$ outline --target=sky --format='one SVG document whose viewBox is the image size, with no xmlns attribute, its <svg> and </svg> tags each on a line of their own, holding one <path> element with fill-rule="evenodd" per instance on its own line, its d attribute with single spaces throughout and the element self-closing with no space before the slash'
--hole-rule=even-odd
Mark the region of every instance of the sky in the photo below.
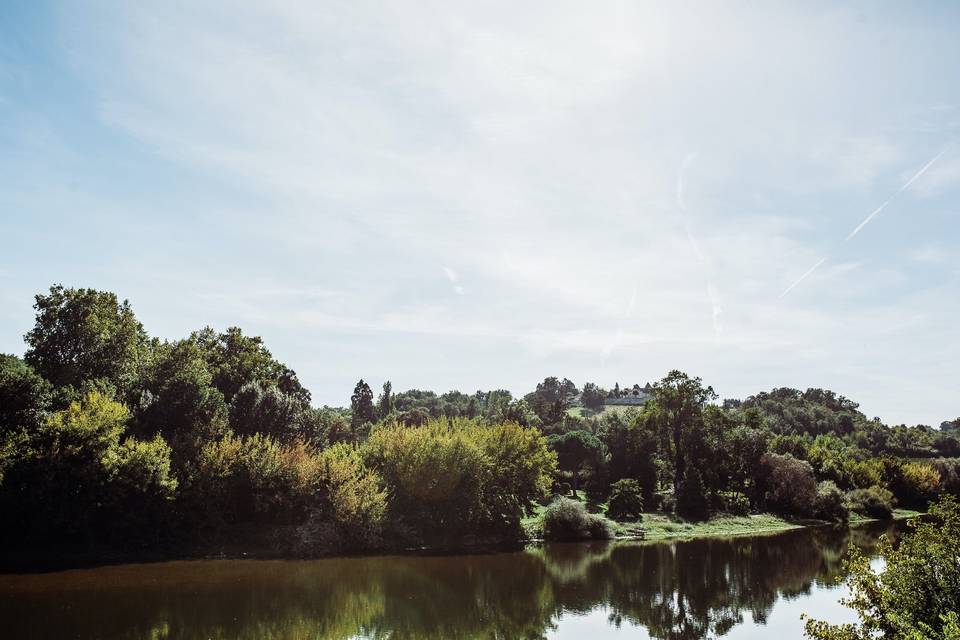
<svg viewBox="0 0 960 640">
<path fill-rule="evenodd" d="M 317 404 L 344 405 L 361 376 L 376 387 L 389 378 L 395 389 L 509 389 L 522 394 L 550 374 L 607 386 L 651 382 L 675 368 L 703 378 L 723 397 L 743 397 L 779 386 L 833 388 L 888 424 L 937 424 L 960 414 L 960 4 L 947 2 L 644 3 L 630 2 L 224 2 L 207 0 L 141 2 L 5 0 L 0 4 L 0 352 L 24 353 L 23 335 L 33 325 L 33 296 L 56 284 L 109 290 L 128 300 L 151 335 L 174 340 L 207 325 L 261 335 L 275 356 L 295 369 Z"/>
</svg>

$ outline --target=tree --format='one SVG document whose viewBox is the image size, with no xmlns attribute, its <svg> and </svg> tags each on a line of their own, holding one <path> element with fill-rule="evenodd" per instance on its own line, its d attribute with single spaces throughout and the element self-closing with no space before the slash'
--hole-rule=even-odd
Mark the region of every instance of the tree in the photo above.
<svg viewBox="0 0 960 640">
<path fill-rule="evenodd" d="M 378 411 L 381 419 L 385 418 L 390 415 L 393 411 L 394 398 L 392 392 L 392 384 L 389 380 L 383 383 L 383 389 L 378 401 Z"/>
<path fill-rule="evenodd" d="M 173 498 L 178 483 L 170 472 L 170 451 L 161 437 L 145 442 L 123 437 L 129 413 L 125 406 L 98 392 L 92 392 L 65 409 L 50 415 L 31 439 L 29 451 L 10 472 L 0 501 L 9 525 L 8 535 L 18 535 L 29 541 L 98 541 L 108 538 L 119 543 L 140 542 L 131 535 L 147 533 L 151 538 L 164 521 L 159 509 Z"/>
<path fill-rule="evenodd" d="M 960 514 L 960 506 L 953 496 L 945 496 L 930 508 L 930 520 L 915 520 L 909 523 L 910 530 L 896 547 L 888 536 L 882 539 L 878 551 L 885 561 L 880 570 L 875 572 L 868 558 L 852 545 L 847 566 L 851 573 L 846 582 L 852 595 L 843 602 L 857 613 L 859 620 L 856 624 L 833 625 L 825 622 L 808 619 L 805 626 L 806 635 L 815 640 L 870 640 L 881 637 L 897 640 L 955 640 L 960 637 Z"/>
<path fill-rule="evenodd" d="M 622 479 L 612 483 L 608 503 L 607 516 L 618 520 L 633 519 L 638 519 L 642 516 L 644 503 L 642 491 L 639 483 L 632 479 Z"/>
<path fill-rule="evenodd" d="M 551 449 L 557 453 L 559 466 L 562 470 L 570 472 L 572 476 L 572 484 L 575 492 L 579 487 L 579 478 L 583 468 L 589 465 L 597 468 L 601 462 L 604 454 L 604 447 L 602 442 L 594 435 L 586 431 L 578 430 L 561 434 L 550 436 L 548 442 Z"/>
<path fill-rule="evenodd" d="M 160 344 L 156 349 L 155 357 L 142 381 L 138 400 L 134 407 L 135 424 L 139 434 L 150 436 L 159 433 L 173 447 L 175 464 L 179 467 L 197 452 L 203 441 L 223 435 L 228 425 L 228 411 L 222 393 L 212 385 L 212 376 L 201 350 L 197 344 L 189 339 L 177 342 Z"/>
<path fill-rule="evenodd" d="M 615 481 L 627 478 L 636 480 L 640 487 L 645 504 L 651 504 L 657 487 L 657 426 L 655 416 L 647 407 L 639 411 L 632 409 L 624 413 L 616 412 L 606 412 L 599 419 L 598 436 L 608 451 L 607 471 L 610 480 Z"/>
<path fill-rule="evenodd" d="M 706 490 L 700 472 L 693 467 L 687 469 L 684 476 L 676 490 L 676 508 L 678 515 L 694 520 L 702 520 L 707 518 L 709 514 L 709 504 L 706 494 Z"/>
<path fill-rule="evenodd" d="M 375 422 L 376 416 L 373 400 L 374 398 L 373 393 L 368 384 L 361 379 L 357 384 L 351 397 L 351 407 L 352 411 L 351 422 L 354 431 L 357 432 L 366 424 Z"/>
<path fill-rule="evenodd" d="M 38 428 L 50 407 L 52 390 L 50 384 L 34 371 L 32 367 L 13 355 L 0 354 L 0 438 L 7 434 L 21 430 L 32 432 Z"/>
<path fill-rule="evenodd" d="M 545 424 L 554 424 L 561 421 L 566 410 L 572 403 L 578 392 L 574 383 L 564 377 L 562 381 L 555 377 L 548 377 L 538 384 L 535 391 L 529 394 L 524 398 L 533 410 Z"/>
<path fill-rule="evenodd" d="M 581 395 L 581 403 L 586 407 L 598 412 L 603 409 L 607 393 L 604 389 L 593 383 L 585 383 Z"/>
<path fill-rule="evenodd" d="M 280 440 L 288 440 L 301 435 L 298 428 L 302 425 L 301 415 L 307 412 L 309 407 L 302 404 L 299 399 L 284 393 L 277 387 L 265 386 L 257 381 L 245 384 L 235 395 L 230 405 L 230 424 L 236 433 L 248 435 L 259 433 L 271 435 Z"/>
<path fill-rule="evenodd" d="M 702 416 L 704 405 L 718 397 L 711 387 L 704 387 L 700 378 L 693 378 L 677 370 L 673 370 L 653 387 L 665 441 L 668 447 L 666 452 L 672 464 L 674 480 L 674 487 L 678 487 L 684 477 L 686 470 L 687 450 L 685 440 L 693 428 L 702 422 Z"/>
<path fill-rule="evenodd" d="M 118 302 L 116 294 L 92 289 L 76 289 L 53 285 L 48 295 L 39 294 L 35 296 L 36 324 L 24 337 L 29 346 L 25 359 L 39 374 L 57 386 L 71 385 L 78 388 L 85 380 L 105 379 L 122 394 L 132 386 L 149 360 L 150 342 L 141 324 L 136 318 L 128 301 Z"/>
<path fill-rule="evenodd" d="M 813 513 L 817 498 L 817 486 L 813 470 L 809 463 L 798 460 L 789 455 L 781 455 L 773 453 L 766 453 L 761 460 L 762 470 L 761 482 L 764 490 L 764 504 L 776 513 L 800 516 L 808 516 Z"/>
<path fill-rule="evenodd" d="M 222 393 L 225 402 L 229 403 L 244 384 L 251 382 L 259 382 L 266 386 L 280 386 L 285 394 L 297 397 L 303 404 L 310 404 L 310 394 L 300 383 L 295 373 L 282 363 L 274 359 L 260 337 L 244 335 L 239 327 L 231 327 L 221 334 L 208 327 L 191 334 L 189 340 L 199 348 L 210 372 L 212 385 Z"/>
</svg>

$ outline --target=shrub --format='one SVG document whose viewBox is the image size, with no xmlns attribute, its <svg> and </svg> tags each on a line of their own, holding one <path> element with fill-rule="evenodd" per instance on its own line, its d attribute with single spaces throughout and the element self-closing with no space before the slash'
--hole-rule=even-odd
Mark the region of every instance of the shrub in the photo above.
<svg viewBox="0 0 960 640">
<path fill-rule="evenodd" d="M 695 520 L 706 519 L 709 515 L 709 507 L 702 478 L 699 472 L 695 470 L 688 470 L 676 493 L 676 512 L 682 517 Z"/>
<path fill-rule="evenodd" d="M 767 452 L 761 459 L 761 478 L 764 489 L 764 500 L 767 507 L 777 513 L 798 516 L 807 516 L 813 514 L 817 493 L 817 488 L 813 469 L 809 463 L 798 460 L 789 454 L 781 455 Z"/>
<path fill-rule="evenodd" d="M 720 509 L 725 512 L 734 515 L 743 516 L 750 514 L 750 502 L 746 495 L 741 492 L 735 491 L 724 491 L 719 494 Z"/>
<path fill-rule="evenodd" d="M 879 638 L 946 640 L 960 638 L 960 565 L 957 561 L 957 541 L 960 536 L 960 507 L 953 497 L 945 497 L 931 507 L 929 520 L 914 520 L 897 547 L 886 535 L 881 540 L 878 552 L 886 560 L 878 571 L 874 569 L 868 557 L 853 547 L 848 565 L 850 572 L 847 582 L 851 595 L 844 603 L 855 611 L 859 620 L 853 624 L 836 625 L 808 619 L 806 623 L 806 635 L 815 640 L 868 640 Z"/>
<path fill-rule="evenodd" d="M 559 497 L 548 506 L 543 516 L 543 531 L 545 540 L 564 541 L 595 539 L 609 539 L 613 537 L 613 530 L 611 524 L 606 518 L 588 513 L 585 506 L 581 503 L 567 498 Z"/>
<path fill-rule="evenodd" d="M 620 520 L 641 518 L 644 506 L 640 484 L 635 479 L 622 479 L 612 483 L 607 512 L 610 517 Z"/>
<path fill-rule="evenodd" d="M 483 534 L 520 536 L 520 518 L 527 506 L 549 490 L 556 468 L 556 455 L 548 450 L 546 440 L 537 430 L 511 423 L 488 426 L 466 419 L 435 419 L 420 427 L 384 427 L 375 430 L 362 448 L 366 464 L 381 475 L 391 496 L 391 522 L 414 533 L 415 538 L 426 541 L 440 537 L 450 542 L 459 536 Z"/>
<path fill-rule="evenodd" d="M 890 491 L 878 486 L 874 486 L 867 489 L 857 489 L 847 493 L 846 502 L 849 510 L 875 518 L 882 519 L 888 519 L 892 517 L 894 496 Z"/>
<path fill-rule="evenodd" d="M 900 503 L 912 506 L 924 507 L 938 494 L 941 484 L 941 476 L 938 470 L 931 464 L 924 462 L 903 462 L 892 469 L 891 487 L 895 496 Z"/>
<path fill-rule="evenodd" d="M 837 521 L 847 520 L 849 514 L 848 509 L 844 503 L 844 493 L 830 480 L 821 482 L 817 486 L 817 493 L 814 510 L 814 515 L 818 518 L 825 520 Z"/>
</svg>

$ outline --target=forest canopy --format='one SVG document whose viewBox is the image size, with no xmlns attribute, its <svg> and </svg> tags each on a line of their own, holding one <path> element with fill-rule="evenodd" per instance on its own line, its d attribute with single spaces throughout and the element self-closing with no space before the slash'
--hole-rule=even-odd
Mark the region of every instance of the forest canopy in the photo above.
<svg viewBox="0 0 960 640">
<path fill-rule="evenodd" d="M 669 511 L 694 520 L 720 513 L 775 512 L 789 517 L 843 519 L 851 512 L 887 518 L 896 506 L 922 508 L 941 494 L 960 492 L 960 418 L 940 426 L 888 426 L 865 416 L 854 401 L 828 390 L 775 388 L 741 400 L 719 400 L 713 389 L 697 377 L 673 370 L 654 382 L 615 382 L 610 390 L 588 381 L 581 387 L 566 377 L 548 377 L 520 398 L 503 389 L 470 392 L 394 391 L 390 381 L 375 391 L 363 379 L 343 393 L 350 406 L 316 408 L 294 370 L 273 356 L 261 339 L 232 326 L 222 332 L 206 326 L 177 341 L 150 337 L 129 303 L 108 292 L 55 285 L 35 299 L 36 318 L 23 355 L 0 355 L 0 506 L 6 523 L 2 535 L 8 547 L 51 545 L 204 548 L 255 544 L 287 552 L 310 553 L 523 538 L 522 519 L 558 495 L 588 501 L 595 511 L 611 500 L 611 515 L 641 519 L 640 509 Z"/>
</svg>

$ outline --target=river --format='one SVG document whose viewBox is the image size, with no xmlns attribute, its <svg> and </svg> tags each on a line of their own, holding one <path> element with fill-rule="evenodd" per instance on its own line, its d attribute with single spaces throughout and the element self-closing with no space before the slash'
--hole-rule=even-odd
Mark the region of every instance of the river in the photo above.
<svg viewBox="0 0 960 640">
<path fill-rule="evenodd" d="M 466 555 L 414 555 L 336 558 L 313 560 L 204 560 L 122 565 L 44 573 L 0 575 L 0 636 L 11 639 L 198 640 L 390 638 L 394 640 L 480 638 L 552 638 L 562 639 L 653 638 L 679 640 L 710 638 L 803 638 L 801 613 L 836 622 L 852 621 L 851 613 L 838 603 L 844 589 L 837 585 L 848 542 L 874 553 L 878 536 L 903 525 L 877 523 L 858 527 L 802 529 L 772 535 L 686 541 L 552 544 L 517 551 Z"/>
</svg>

